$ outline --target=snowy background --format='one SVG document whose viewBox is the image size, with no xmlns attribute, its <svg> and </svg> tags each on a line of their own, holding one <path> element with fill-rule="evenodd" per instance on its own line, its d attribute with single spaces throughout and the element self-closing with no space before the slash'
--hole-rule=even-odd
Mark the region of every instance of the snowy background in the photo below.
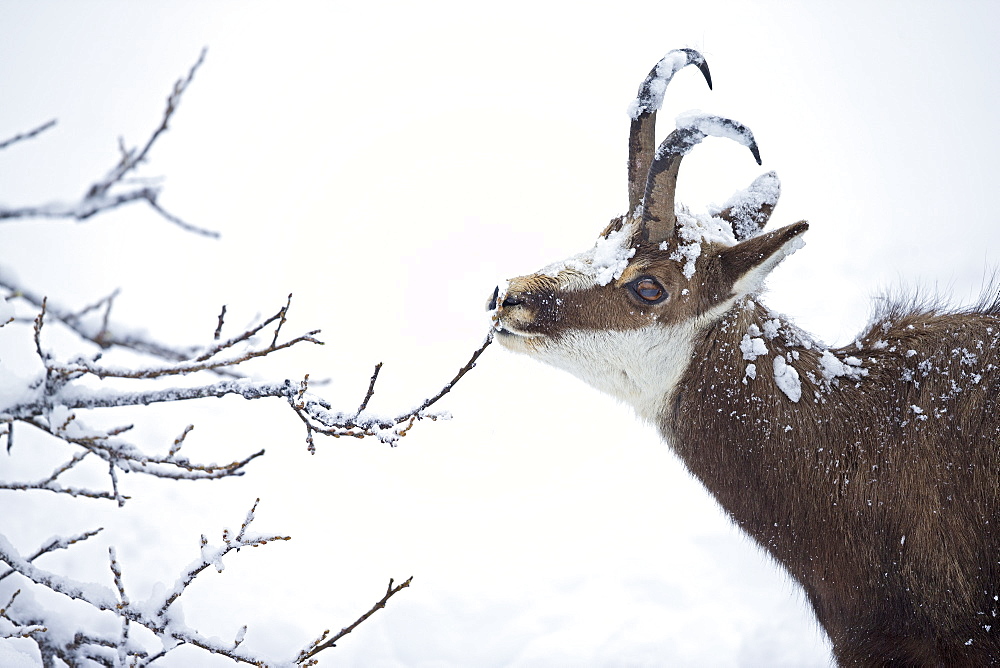
<svg viewBox="0 0 1000 668">
<path fill-rule="evenodd" d="M 321 328 L 327 346 L 287 352 L 254 368 L 264 378 L 330 377 L 322 394 L 348 410 L 359 404 L 375 362 L 386 363 L 372 407 L 394 413 L 437 391 L 479 344 L 488 326 L 484 305 L 497 280 L 529 272 L 584 249 L 626 204 L 627 106 L 648 69 L 670 48 L 696 47 L 708 58 L 716 88 L 710 92 L 693 68 L 676 76 L 659 117 L 662 138 L 678 113 L 694 108 L 735 118 L 753 129 L 765 164 L 759 169 L 742 146 L 710 139 L 685 161 L 678 198 L 696 210 L 725 199 L 764 170 L 777 170 L 784 188 L 773 225 L 809 219 L 808 244 L 774 272 L 766 302 L 830 344 L 847 344 L 866 320 L 871 297 L 888 288 L 918 284 L 969 301 L 998 262 L 997 184 L 1000 4 L 984 2 L 769 2 L 473 3 L 1 2 L 0 10 L 0 138 L 58 118 L 56 129 L 0 153 L 0 202 L 10 207 L 76 197 L 116 161 L 118 137 L 141 143 L 158 124 L 169 89 L 208 45 L 208 56 L 144 173 L 167 176 L 162 204 L 190 222 L 222 232 L 219 241 L 189 235 L 138 205 L 83 223 L 29 221 L 0 224 L 0 267 L 63 304 L 83 307 L 121 286 L 114 317 L 175 344 L 207 342 L 224 303 L 234 328 L 279 308 L 293 291 L 289 333 Z M 324 629 L 346 626 L 381 597 L 389 577 L 415 579 L 389 606 L 321 656 L 325 666 L 826 666 L 830 654 L 796 587 L 734 529 L 658 438 L 621 406 L 562 373 L 493 347 L 444 404 L 453 421 L 420 424 L 393 450 L 373 440 L 320 439 L 315 457 L 306 452 L 301 424 L 281 401 L 211 400 L 124 413 L 146 444 L 169 444 L 190 421 L 196 425 L 185 447 L 193 458 L 226 461 L 266 448 L 241 479 L 189 484 L 125 477 L 128 505 L 7 492 L 0 495 L 0 531 L 25 552 L 52 536 L 105 526 L 98 538 L 38 562 L 48 570 L 110 586 L 106 546 L 116 544 L 127 588 L 140 599 L 196 558 L 200 533 L 217 542 L 222 527 L 237 525 L 258 495 L 257 530 L 291 535 L 294 540 L 228 556 L 223 574 L 206 573 L 183 598 L 187 624 L 226 639 L 248 623 L 245 648 L 287 658 Z M 181 649 L 159 665 L 225 665 L 202 653 Z M 0 452 L 0 476 L 15 471 L 13 459 Z"/>
</svg>

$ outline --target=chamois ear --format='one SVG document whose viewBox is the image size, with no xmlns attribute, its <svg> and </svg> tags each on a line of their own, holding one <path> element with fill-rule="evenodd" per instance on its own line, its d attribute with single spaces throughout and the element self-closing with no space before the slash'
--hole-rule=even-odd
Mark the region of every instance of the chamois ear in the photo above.
<svg viewBox="0 0 1000 668">
<path fill-rule="evenodd" d="M 780 196 L 780 181 L 775 172 L 771 171 L 756 178 L 747 188 L 736 193 L 718 210 L 709 212 L 714 216 L 724 219 L 731 225 L 737 240 L 743 241 L 759 234 L 768 221 Z"/>
<path fill-rule="evenodd" d="M 740 296 L 756 292 L 761 286 L 766 276 L 786 257 L 804 245 L 801 236 L 809 227 L 807 222 L 801 221 L 764 234 L 756 236 L 724 249 L 719 254 L 719 260 L 724 277 L 732 286 L 732 293 Z"/>
</svg>

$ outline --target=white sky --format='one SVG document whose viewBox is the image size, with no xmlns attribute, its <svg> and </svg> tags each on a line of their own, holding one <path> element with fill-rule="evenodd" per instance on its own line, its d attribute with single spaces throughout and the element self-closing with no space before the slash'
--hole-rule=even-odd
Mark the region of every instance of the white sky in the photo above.
<svg viewBox="0 0 1000 668">
<path fill-rule="evenodd" d="M 660 116 L 662 137 L 675 115 L 693 107 L 741 120 L 755 132 L 764 163 L 759 169 L 743 146 L 708 140 L 684 163 L 680 199 L 696 210 L 727 197 L 764 170 L 777 170 L 784 186 L 774 225 L 809 219 L 808 245 L 776 270 L 766 302 L 829 343 L 848 343 L 866 320 L 871 296 L 894 286 L 917 284 L 972 299 L 998 259 L 994 184 L 998 182 L 996 4 L 987 2 L 858 2 L 442 3 L 0 2 L 0 139 L 58 117 L 56 129 L 0 154 L 0 203 L 22 205 L 77 196 L 114 164 L 118 136 L 137 144 L 158 124 L 167 92 L 207 45 L 208 57 L 144 174 L 167 176 L 162 204 L 189 222 L 221 231 L 218 242 L 191 236 L 137 207 L 80 224 L 37 221 L 0 224 L 0 265 L 62 303 L 82 306 L 121 286 L 117 319 L 179 344 L 208 340 L 221 304 L 228 304 L 233 329 L 295 294 L 289 328 L 322 330 L 327 344 L 260 365 L 261 375 L 331 377 L 324 394 L 347 409 L 357 405 L 375 362 L 386 362 L 374 407 L 390 412 L 417 403 L 447 380 L 477 346 L 487 327 L 484 304 L 495 283 L 584 249 L 625 205 L 626 107 L 649 68 L 671 47 L 698 47 L 711 65 L 716 90 L 708 91 L 694 69 L 676 76 Z M 2 499 L 21 512 L 0 513 L 0 530 L 26 551 L 52 534 L 106 525 L 103 538 L 44 564 L 83 579 L 104 580 L 106 545 L 114 543 L 138 598 L 157 580 L 171 581 L 196 555 L 198 536 L 236 525 L 259 495 L 258 530 L 291 533 L 293 541 L 230 557 L 225 574 L 208 574 L 185 606 L 188 623 L 225 638 L 249 622 L 246 646 L 288 656 L 320 630 L 349 623 L 379 597 L 389 577 L 415 576 L 413 586 L 328 653 L 325 664 L 369 666 L 825 665 L 827 654 L 796 589 L 734 530 L 653 433 L 626 410 L 567 376 L 493 347 L 445 403 L 454 421 L 418 425 L 396 450 L 371 442 L 319 441 L 319 455 L 307 455 L 299 423 L 285 406 L 227 400 L 129 414 L 149 443 L 169 442 L 194 420 L 189 456 L 225 460 L 266 447 L 269 454 L 237 482 L 165 485 L 133 478 L 124 482 L 135 499 L 122 510 L 46 497 Z"/>
</svg>

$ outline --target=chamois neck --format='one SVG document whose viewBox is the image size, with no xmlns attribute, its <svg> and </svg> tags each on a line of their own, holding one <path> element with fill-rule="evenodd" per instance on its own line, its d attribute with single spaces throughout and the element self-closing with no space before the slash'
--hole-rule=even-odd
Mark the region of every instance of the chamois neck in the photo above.
<svg viewBox="0 0 1000 668">
<path fill-rule="evenodd" d="M 821 436 L 832 429 L 851 430 L 850 406 L 856 405 L 868 372 L 860 360 L 840 350 L 829 350 L 788 320 L 747 298 L 733 306 L 721 319 L 704 329 L 694 347 L 691 360 L 659 424 L 662 434 L 698 478 L 704 483 L 740 525 L 755 533 L 749 526 L 775 516 L 788 516 L 789 507 L 779 512 L 770 505 L 785 503 L 766 491 L 779 489 L 790 499 L 805 497 L 813 481 L 814 458 L 804 452 L 824 440 Z"/>
<path fill-rule="evenodd" d="M 836 402 L 838 390 L 856 386 L 868 373 L 859 357 L 844 349 L 831 349 L 781 315 L 772 311 L 755 299 L 743 298 L 719 319 L 706 328 L 694 347 L 694 356 L 680 385 L 689 400 L 697 394 L 700 402 L 706 393 L 724 404 L 747 402 L 756 404 L 778 416 L 787 414 L 791 420 L 806 420 L 810 404 Z M 685 397 L 679 392 L 674 398 L 673 413 L 683 402 Z"/>
</svg>

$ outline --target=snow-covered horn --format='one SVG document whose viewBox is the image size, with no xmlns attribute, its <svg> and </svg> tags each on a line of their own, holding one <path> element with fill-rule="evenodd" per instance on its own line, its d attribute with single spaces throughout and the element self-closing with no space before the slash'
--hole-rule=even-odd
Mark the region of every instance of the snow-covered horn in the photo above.
<svg viewBox="0 0 1000 668">
<path fill-rule="evenodd" d="M 743 125 L 730 119 L 695 112 L 683 115 L 677 119 L 677 128 L 659 145 L 648 172 L 642 204 L 642 217 L 638 241 L 658 244 L 673 237 L 676 225 L 675 202 L 675 193 L 678 170 L 682 157 L 707 136 L 725 137 L 738 142 L 749 148 L 757 162 L 761 164 L 759 152 L 751 131 Z"/>
<path fill-rule="evenodd" d="M 629 144 L 628 179 L 629 201 L 629 213 L 633 212 L 640 202 L 645 188 L 648 171 L 653 159 L 655 145 L 655 117 L 662 104 L 664 93 L 674 74 L 687 65 L 696 65 L 703 74 L 710 89 L 712 84 L 709 68 L 702 54 L 692 49 L 680 49 L 669 51 L 651 70 L 640 86 L 637 96 L 629 106 L 631 121 Z"/>
</svg>

